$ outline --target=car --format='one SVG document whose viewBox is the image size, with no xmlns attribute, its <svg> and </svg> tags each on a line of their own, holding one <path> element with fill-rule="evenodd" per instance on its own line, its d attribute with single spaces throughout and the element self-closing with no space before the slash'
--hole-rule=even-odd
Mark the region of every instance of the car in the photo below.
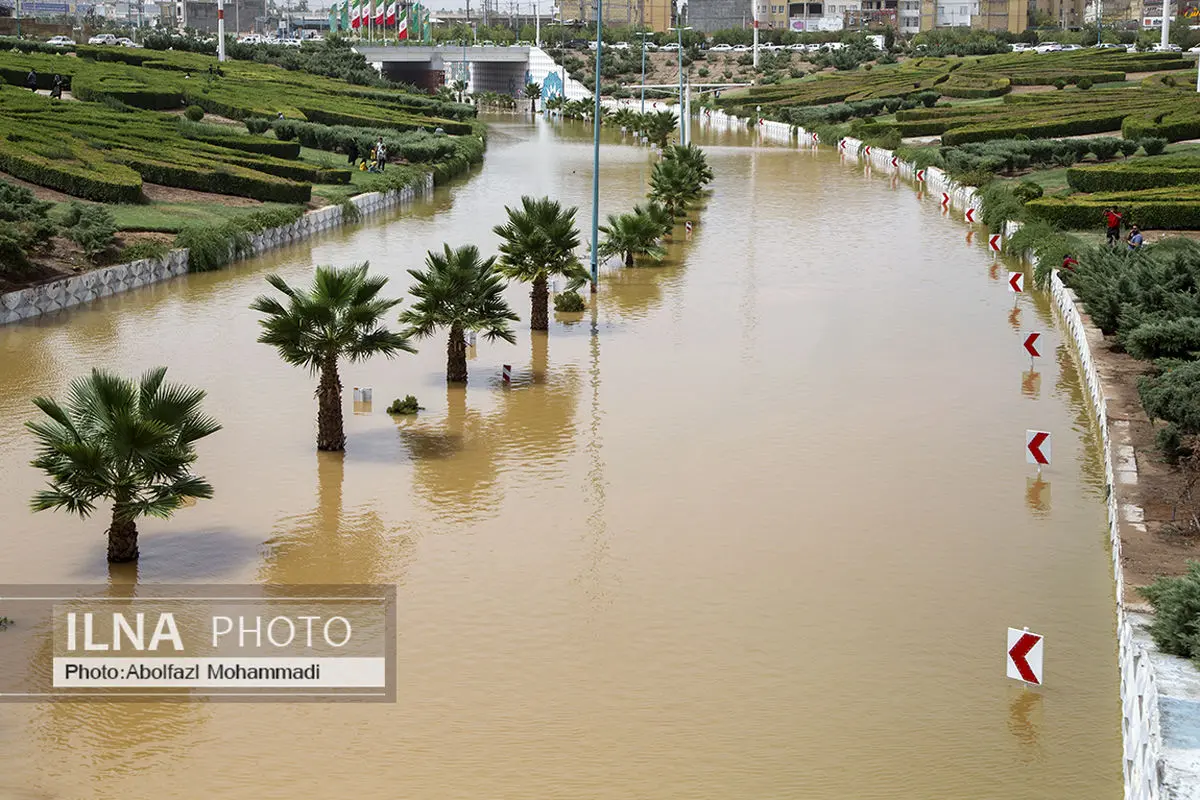
<svg viewBox="0 0 1200 800">
<path fill-rule="evenodd" d="M 480 46 L 487 47 L 495 47 L 496 43 L 491 40 L 485 40 L 480 42 Z"/>
<path fill-rule="evenodd" d="M 626 42 L 618 42 L 612 45 L 611 44 L 612 49 L 622 51 L 627 51 L 631 49 L 630 43 Z"/>
<path fill-rule="evenodd" d="M 1076 51 L 1084 49 L 1081 45 L 1069 44 L 1062 46 L 1062 52 L 1071 51 Z"/>
<path fill-rule="evenodd" d="M 1042 54 L 1050 52 L 1060 52 L 1063 50 L 1063 46 L 1056 42 L 1045 42 L 1038 45 L 1034 48 L 1037 53 Z"/>
<path fill-rule="evenodd" d="M 123 37 L 117 39 L 117 45 L 123 47 L 138 48 L 143 46 L 140 45 L 127 38 Z"/>
<path fill-rule="evenodd" d="M 66 36 L 58 35 L 60 36 L 55 36 L 47 40 L 46 44 L 50 46 L 59 47 L 75 46 L 77 42 Z"/>
<path fill-rule="evenodd" d="M 1187 52 L 1192 53 L 1200 53 L 1200 44 L 1189 49 Z"/>
<path fill-rule="evenodd" d="M 1026 43 L 1020 42 L 1016 42 L 1011 45 L 1011 52 L 1026 52 L 1034 49 Z"/>
<path fill-rule="evenodd" d="M 1152 47 L 1152 52 L 1182 52 L 1182 48 L 1178 45 L 1173 44 L 1169 44 L 1165 46 L 1159 44 Z"/>
<path fill-rule="evenodd" d="M 267 38 L 260 34 L 250 34 L 239 37 L 236 43 L 251 45 L 263 44 L 267 42 Z"/>
<path fill-rule="evenodd" d="M 589 42 L 585 39 L 571 39 L 566 42 L 564 46 L 568 49 L 574 49 L 578 50 L 587 48 Z"/>
<path fill-rule="evenodd" d="M 659 50 L 659 46 L 655 43 L 651 41 L 645 41 L 643 44 L 644 49 L 648 52 L 654 52 Z"/>
<path fill-rule="evenodd" d="M 807 45 L 803 44 L 794 44 L 787 46 L 787 50 L 794 52 L 806 52 L 810 49 Z"/>
<path fill-rule="evenodd" d="M 660 49 L 663 51 L 677 51 L 680 49 L 680 45 L 675 42 L 671 42 L 663 45 Z"/>
<path fill-rule="evenodd" d="M 117 37 L 114 35 L 109 33 L 94 35 L 88 39 L 88 44 L 92 45 L 117 46 Z"/>
<path fill-rule="evenodd" d="M 728 52 L 733 50 L 733 46 L 726 43 L 714 45 L 708 49 L 711 52 Z"/>
<path fill-rule="evenodd" d="M 752 49 L 746 45 L 737 45 L 732 48 L 732 52 L 748 52 Z"/>
<path fill-rule="evenodd" d="M 1125 45 L 1113 43 L 1102 43 L 1100 44 L 1092 45 L 1093 48 L 1098 49 L 1118 49 L 1125 50 Z"/>
</svg>

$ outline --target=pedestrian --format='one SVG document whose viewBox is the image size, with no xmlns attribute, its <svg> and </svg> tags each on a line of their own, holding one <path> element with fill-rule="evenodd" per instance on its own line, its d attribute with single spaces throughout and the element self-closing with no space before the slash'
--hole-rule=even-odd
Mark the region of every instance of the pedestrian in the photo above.
<svg viewBox="0 0 1200 800">
<path fill-rule="evenodd" d="M 349 165 L 354 166 L 358 157 L 358 152 L 356 142 L 351 138 L 346 145 L 346 151 L 348 155 L 348 161 Z"/>
<path fill-rule="evenodd" d="M 64 81 L 60 74 L 54 74 L 53 86 L 50 96 L 55 99 L 61 99 L 63 90 Z"/>
<path fill-rule="evenodd" d="M 1144 239 L 1137 225 L 1131 225 L 1130 232 L 1128 238 L 1128 247 L 1130 251 L 1136 251 L 1142 246 Z"/>
<path fill-rule="evenodd" d="M 381 136 L 377 140 L 375 158 L 379 168 L 379 172 L 383 172 L 385 167 L 387 156 L 387 148 Z"/>
<path fill-rule="evenodd" d="M 1067 254 L 1064 258 L 1062 265 L 1062 269 L 1071 272 L 1075 272 L 1075 268 L 1078 263 L 1077 259 L 1072 254 Z"/>
<path fill-rule="evenodd" d="M 1122 215 L 1117 212 L 1114 208 L 1109 207 L 1104 213 L 1107 230 L 1107 242 L 1110 247 L 1115 246 L 1120 239 L 1120 228 L 1122 220 Z"/>
<path fill-rule="evenodd" d="M 37 91 L 38 77 L 35 69 L 31 68 L 26 79 L 26 87 L 35 92 Z"/>
</svg>

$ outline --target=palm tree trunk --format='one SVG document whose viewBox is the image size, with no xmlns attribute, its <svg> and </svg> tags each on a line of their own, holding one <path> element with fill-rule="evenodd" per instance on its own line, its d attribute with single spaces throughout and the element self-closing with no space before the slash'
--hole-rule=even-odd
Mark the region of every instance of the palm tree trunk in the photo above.
<svg viewBox="0 0 1200 800">
<path fill-rule="evenodd" d="M 634 253 L 631 249 L 625 252 L 625 259 L 624 259 L 626 267 L 632 267 L 634 264 Z"/>
<path fill-rule="evenodd" d="M 336 358 L 326 360 L 322 365 L 317 392 L 318 404 L 318 450 L 327 451 L 341 451 L 345 449 L 345 441 L 341 400 L 342 387 L 338 371 Z"/>
<path fill-rule="evenodd" d="M 138 533 L 135 521 L 119 511 L 120 505 L 114 505 L 112 522 L 108 532 L 108 545 L 107 560 L 111 563 L 124 563 L 136 561 L 139 557 L 138 542 Z"/>
<path fill-rule="evenodd" d="M 466 356 L 466 347 L 463 328 L 458 324 L 453 324 L 450 329 L 447 348 L 447 381 L 453 383 L 466 383 L 468 378 Z"/>
<path fill-rule="evenodd" d="M 547 277 L 543 274 L 535 278 L 532 284 L 531 295 L 532 306 L 531 311 L 531 329 L 545 331 L 549 329 L 548 318 L 549 293 Z"/>
</svg>

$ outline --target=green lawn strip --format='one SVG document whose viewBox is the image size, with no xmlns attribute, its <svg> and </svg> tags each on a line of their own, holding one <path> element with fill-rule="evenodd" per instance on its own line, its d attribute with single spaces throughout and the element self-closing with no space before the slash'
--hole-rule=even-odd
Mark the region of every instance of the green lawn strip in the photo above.
<svg viewBox="0 0 1200 800">
<path fill-rule="evenodd" d="M 108 206 L 113 213 L 119 231 L 147 231 L 176 233 L 189 223 L 218 224 L 248 216 L 257 212 L 289 208 L 288 204 L 266 203 L 249 206 L 233 206 L 219 203 L 164 202 L 153 202 L 146 204 L 117 204 Z M 57 204 L 61 207 L 67 204 Z"/>
</svg>

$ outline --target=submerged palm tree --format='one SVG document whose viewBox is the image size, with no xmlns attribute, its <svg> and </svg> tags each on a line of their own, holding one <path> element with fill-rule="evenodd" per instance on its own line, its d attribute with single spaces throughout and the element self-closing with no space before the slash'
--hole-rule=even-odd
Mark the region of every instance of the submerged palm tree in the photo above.
<svg viewBox="0 0 1200 800">
<path fill-rule="evenodd" d="M 666 110 L 652 112 L 647 112 L 644 117 L 644 132 L 653 143 L 665 149 L 671 136 L 677 127 L 677 119 L 673 111 Z"/>
<path fill-rule="evenodd" d="M 660 203 L 674 216 L 685 214 L 689 204 L 699 196 L 702 190 L 700 178 L 692 168 L 677 160 L 667 159 L 657 163 L 652 170 L 650 180 L 650 197 Z"/>
<path fill-rule="evenodd" d="M 632 213 L 647 216 L 659 227 L 662 237 L 669 238 L 676 224 L 674 216 L 662 204 L 652 200 L 644 205 L 638 204 L 634 206 Z"/>
<path fill-rule="evenodd" d="M 447 351 L 447 382 L 467 382 L 466 346 L 464 335 L 467 331 L 482 331 L 488 340 L 502 339 L 512 344 L 516 339 L 508 323 L 520 320 L 503 298 L 504 282 L 494 268 L 496 257 L 481 259 L 478 248 L 470 244 L 454 250 L 446 243 L 443 253 L 428 251 L 425 270 L 408 270 L 416 282 L 410 291 L 417 301 L 400 315 L 400 322 L 407 326 L 406 334 L 418 338 L 430 337 L 441 326 L 449 329 Z"/>
<path fill-rule="evenodd" d="M 138 383 L 95 368 L 90 376 L 72 381 L 66 405 L 42 396 L 33 401 L 50 419 L 27 422 L 38 443 L 37 457 L 30 463 L 47 474 L 51 484 L 33 497 L 31 507 L 36 511 L 61 508 L 87 519 L 101 499 L 112 501 L 112 515 L 108 535 L 108 562 L 134 562 L 139 556 L 137 517 L 153 516 L 166 519 L 189 498 L 209 498 L 214 493 L 210 484 L 189 471 L 196 458 L 194 443 L 222 427 L 199 409 L 206 393 L 193 387 L 165 383 L 165 366 L 147 372 Z"/>
<path fill-rule="evenodd" d="M 588 280 L 589 276 L 574 252 L 579 245 L 579 232 L 574 223 L 576 207 L 563 208 L 559 202 L 546 198 L 536 199 L 523 195 L 520 208 L 506 208 L 509 221 L 492 229 L 502 240 L 497 270 L 506 278 L 531 284 L 531 330 L 548 330 L 548 279 L 552 276 L 562 276 L 568 280 L 568 290 L 575 290 Z"/>
<path fill-rule="evenodd" d="M 706 185 L 714 179 L 714 174 L 703 151 L 691 143 L 687 145 L 672 145 L 664 151 L 664 159 L 677 161 L 693 170 L 702 186 Z"/>
<path fill-rule="evenodd" d="M 276 347 L 283 360 L 290 365 L 307 367 L 318 376 L 318 450 L 344 451 L 345 442 L 338 361 L 344 357 L 355 363 L 379 354 L 391 358 L 401 351 L 415 351 L 404 335 L 389 330 L 382 322 L 384 315 L 402 301 L 377 297 L 387 282 L 387 277 L 367 275 L 368 263 L 349 268 L 317 267 L 311 288 L 304 290 L 291 287 L 277 274 L 268 275 L 267 282 L 286 296 L 287 306 L 272 296 L 258 296 L 250 307 L 267 315 L 259 321 L 263 331 L 257 341 Z"/>
<path fill-rule="evenodd" d="M 457 101 L 461 104 L 464 100 L 464 95 L 469 85 L 464 80 L 458 79 L 453 82 L 450 87 L 457 95 Z"/>
<path fill-rule="evenodd" d="M 530 82 L 525 85 L 524 91 L 525 97 L 531 100 L 531 113 L 536 113 L 536 102 L 541 97 L 542 87 L 538 82 Z"/>
<path fill-rule="evenodd" d="M 618 216 L 610 214 L 606 225 L 600 226 L 599 230 L 606 235 L 598 248 L 598 255 L 606 258 L 613 255 L 622 256 L 625 266 L 634 266 L 635 256 L 645 256 L 657 261 L 665 255 L 665 251 L 658 242 L 662 234 L 662 226 L 646 213 L 626 213 Z"/>
</svg>

